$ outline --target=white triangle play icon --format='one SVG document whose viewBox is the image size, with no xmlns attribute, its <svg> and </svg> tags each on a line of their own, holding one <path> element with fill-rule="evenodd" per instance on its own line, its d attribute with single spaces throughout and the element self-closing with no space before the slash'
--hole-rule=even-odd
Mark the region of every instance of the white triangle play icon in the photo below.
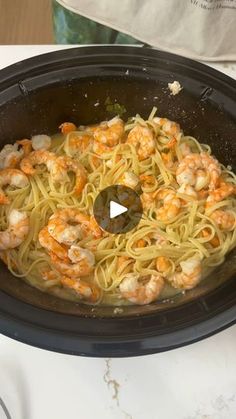
<svg viewBox="0 0 236 419">
<path fill-rule="evenodd" d="M 116 217 L 128 211 L 128 210 L 125 206 L 121 205 L 116 202 L 112 201 L 110 201 L 110 217 L 111 219 Z"/>
</svg>

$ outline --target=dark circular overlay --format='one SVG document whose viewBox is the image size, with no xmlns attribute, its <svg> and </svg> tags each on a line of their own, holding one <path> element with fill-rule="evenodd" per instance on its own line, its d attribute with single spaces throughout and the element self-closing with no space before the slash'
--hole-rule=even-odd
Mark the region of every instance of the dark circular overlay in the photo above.
<svg viewBox="0 0 236 419">
<path fill-rule="evenodd" d="M 99 193 L 95 201 L 93 209 L 95 219 L 101 228 L 106 231 L 113 234 L 117 234 L 126 233 L 130 231 L 135 228 L 138 224 L 142 216 L 142 206 L 140 198 L 138 194 L 132 189 L 128 187 L 120 185 L 114 185 L 106 188 Z M 113 218 L 110 217 L 111 202 L 114 202 L 127 208 L 127 211 L 122 214 L 118 215 Z"/>
</svg>

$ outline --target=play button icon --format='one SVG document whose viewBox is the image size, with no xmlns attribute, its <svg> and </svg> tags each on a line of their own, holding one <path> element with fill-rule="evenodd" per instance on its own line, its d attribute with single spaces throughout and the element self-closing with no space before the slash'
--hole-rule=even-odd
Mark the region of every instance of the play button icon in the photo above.
<svg viewBox="0 0 236 419">
<path fill-rule="evenodd" d="M 142 216 L 142 204 L 139 196 L 133 189 L 120 185 L 114 185 L 109 187 L 108 187 L 101 191 L 96 198 L 93 209 L 95 219 L 101 228 L 109 233 L 116 234 L 121 234 L 132 230 L 137 226 Z"/>
<path fill-rule="evenodd" d="M 116 202 L 112 201 L 110 201 L 110 217 L 111 219 L 116 217 L 128 211 L 128 208 L 121 205 Z"/>
</svg>

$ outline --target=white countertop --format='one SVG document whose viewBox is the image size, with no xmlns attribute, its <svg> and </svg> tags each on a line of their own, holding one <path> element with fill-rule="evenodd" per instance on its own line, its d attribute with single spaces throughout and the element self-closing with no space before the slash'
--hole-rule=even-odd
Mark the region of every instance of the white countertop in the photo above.
<svg viewBox="0 0 236 419">
<path fill-rule="evenodd" d="M 216 335 L 186 347 L 159 354 L 136 358 L 106 359 L 85 358 L 59 354 L 31 347 L 0 335 L 0 396 L 5 402 L 13 419 L 209 419 L 236 419 L 236 325 Z M 66 48 L 66 46 L 0 46 L 0 69 L 22 59 L 45 52 Z M 236 63 L 211 63 L 210 65 L 231 76 L 236 78 Z M 0 419 L 7 419 L 1 410 L 0 405 Z"/>
</svg>

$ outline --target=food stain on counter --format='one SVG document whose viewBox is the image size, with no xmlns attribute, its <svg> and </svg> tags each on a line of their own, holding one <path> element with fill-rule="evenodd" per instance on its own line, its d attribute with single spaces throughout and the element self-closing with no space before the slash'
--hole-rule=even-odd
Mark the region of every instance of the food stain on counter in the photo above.
<svg viewBox="0 0 236 419">
<path fill-rule="evenodd" d="M 231 414 L 235 412 L 233 404 L 235 405 L 236 399 L 236 394 L 232 394 L 231 396 L 227 397 L 220 395 L 213 400 L 211 402 L 209 407 L 205 406 L 198 409 L 197 409 L 193 415 L 185 417 L 185 419 L 224 419 L 233 417 Z"/>
<path fill-rule="evenodd" d="M 103 379 L 108 388 L 109 392 L 112 392 L 112 399 L 115 403 L 117 408 L 119 408 L 120 412 L 124 415 L 124 419 L 133 419 L 131 415 L 127 412 L 122 409 L 120 404 L 120 400 L 119 398 L 121 385 L 116 379 L 112 377 L 111 368 L 111 364 L 112 360 L 109 358 L 105 360 L 105 371 L 103 377 Z"/>
</svg>

